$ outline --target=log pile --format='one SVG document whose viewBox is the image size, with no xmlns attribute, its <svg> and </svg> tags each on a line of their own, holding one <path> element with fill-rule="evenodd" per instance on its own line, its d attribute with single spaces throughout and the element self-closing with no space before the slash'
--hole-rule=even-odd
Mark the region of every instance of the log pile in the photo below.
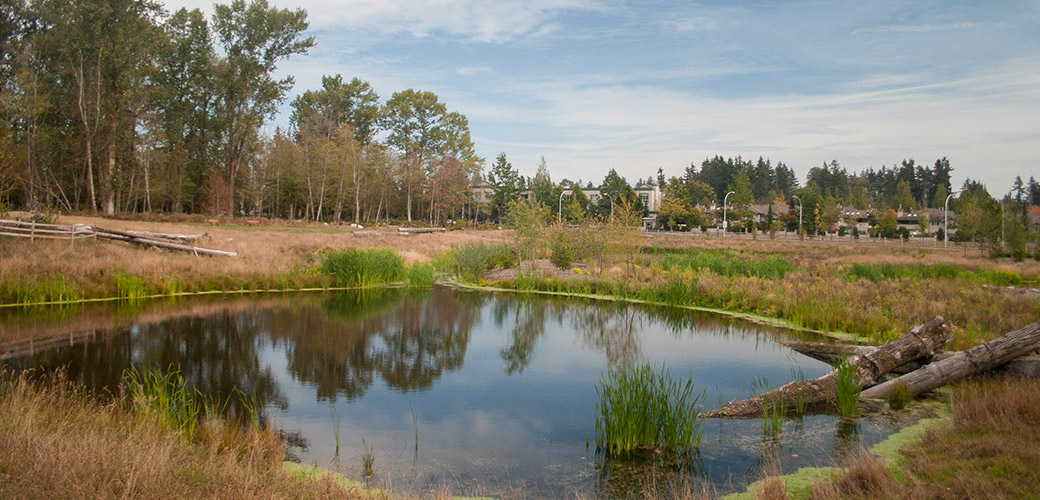
<svg viewBox="0 0 1040 500">
<path fill-rule="evenodd" d="M 206 237 L 208 233 L 192 234 L 158 233 L 145 231 L 115 230 L 81 224 L 65 225 L 7 220 L 0 220 L 0 236 L 24 237 L 32 241 L 38 238 L 45 239 L 68 239 L 72 242 L 84 238 L 99 238 L 127 242 L 154 247 L 190 252 L 196 255 L 225 256 L 237 256 L 236 252 L 217 250 L 198 247 L 193 244 L 196 240 Z"/>
<path fill-rule="evenodd" d="M 130 231 L 122 231 L 92 226 L 98 238 L 102 238 L 133 243 L 148 246 L 190 252 L 196 255 L 223 256 L 236 256 L 237 252 L 226 251 L 197 247 L 189 243 L 206 236 L 206 233 L 194 235 Z"/>
<path fill-rule="evenodd" d="M 809 356 L 835 364 L 845 359 L 857 372 L 862 390 L 860 400 L 884 398 L 897 386 L 905 386 L 914 395 L 948 384 L 969 376 L 1001 368 L 1014 375 L 1034 376 L 1040 372 L 1040 358 L 1026 356 L 1040 348 L 1040 321 L 963 352 L 952 353 L 939 350 L 952 339 L 951 328 L 941 316 L 927 323 L 917 326 L 904 336 L 878 347 L 872 347 L 807 343 L 788 343 L 790 347 Z M 791 382 L 777 389 L 742 400 L 732 402 L 700 416 L 712 418 L 749 418 L 761 416 L 764 403 L 780 401 L 789 408 L 795 408 L 799 401 L 808 406 L 837 400 L 837 371 L 832 371 L 822 377 L 812 380 Z M 891 380 L 885 380 L 886 375 L 895 372 L 905 373 Z"/>
</svg>

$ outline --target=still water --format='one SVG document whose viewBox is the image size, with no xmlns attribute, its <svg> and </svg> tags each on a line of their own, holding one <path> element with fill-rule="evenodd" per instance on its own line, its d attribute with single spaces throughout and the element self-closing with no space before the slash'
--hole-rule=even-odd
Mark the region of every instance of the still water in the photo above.
<svg viewBox="0 0 1040 500">
<path fill-rule="evenodd" d="M 37 328 L 83 330 L 84 323 L 101 322 L 87 336 L 2 361 L 14 369 L 66 367 L 69 377 L 94 388 L 115 388 L 127 367 L 174 367 L 197 389 L 222 399 L 243 392 L 260 400 L 267 419 L 288 435 L 292 458 L 360 477 L 363 456 L 374 458 L 373 484 L 408 490 L 508 496 L 627 496 L 650 484 L 689 483 L 698 491 L 705 481 L 715 493 L 733 492 L 760 478 L 764 468 L 777 467 L 788 473 L 802 466 L 832 465 L 843 454 L 873 445 L 893 431 L 887 423 L 845 422 L 826 414 L 787 420 L 778 439 L 765 436 L 762 419 L 706 421 L 699 456 L 677 462 L 668 453 L 617 460 L 595 452 L 596 386 L 605 370 L 637 362 L 667 367 L 674 376 L 693 377 L 705 410 L 751 395 L 753 379 L 763 377 L 776 387 L 797 377 L 815 378 L 829 368 L 775 342 L 783 339 L 818 340 L 806 335 L 690 311 L 581 300 L 468 292 L 438 287 L 432 291 L 378 290 L 359 293 L 298 294 L 279 297 L 188 301 L 80 314 L 38 325 L 23 318 L 4 318 L 0 328 Z"/>
</svg>

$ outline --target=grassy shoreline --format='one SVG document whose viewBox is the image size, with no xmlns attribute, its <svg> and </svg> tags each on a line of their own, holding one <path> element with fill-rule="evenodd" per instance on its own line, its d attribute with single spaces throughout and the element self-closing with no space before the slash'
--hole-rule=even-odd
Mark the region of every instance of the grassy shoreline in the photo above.
<svg viewBox="0 0 1040 500">
<path fill-rule="evenodd" d="M 0 311 L 18 310 L 18 293 L 40 282 L 54 287 L 36 296 L 58 296 L 60 300 L 37 301 L 33 306 L 51 307 L 112 302 L 137 303 L 178 297 L 282 293 L 353 289 L 373 285 L 359 277 L 356 286 L 342 286 L 352 273 L 322 268 L 327 254 L 342 249 L 392 248 L 402 259 L 385 270 L 380 284 L 414 282 L 423 287 L 432 283 L 434 269 L 455 274 L 452 286 L 485 291 L 540 294 L 673 307 L 728 316 L 767 325 L 827 335 L 844 341 L 877 342 L 939 311 L 950 311 L 949 317 L 959 326 L 955 348 L 966 348 L 1008 331 L 1007 326 L 1040 316 L 1040 301 L 1003 289 L 987 289 L 984 284 L 1035 283 L 1040 275 L 1040 264 L 996 261 L 914 249 L 869 249 L 757 241 L 709 241 L 654 237 L 655 251 L 640 253 L 629 262 L 619 253 L 586 262 L 592 271 L 569 270 L 546 276 L 484 282 L 480 277 L 487 267 L 463 280 L 459 270 L 468 244 L 504 245 L 512 240 L 509 231 L 461 232 L 445 235 L 356 237 L 321 227 L 262 228 L 229 226 L 214 228 L 211 238 L 243 256 L 232 260 L 176 254 L 111 243 L 53 244 L 20 245 L 0 239 L 0 252 L 11 256 L 0 263 Z M 162 232 L 184 231 L 176 225 L 147 223 L 145 229 Z M 0 492 L 12 490 L 10 472 L 0 469 Z M 416 269 L 414 277 L 401 275 L 394 268 Z M 139 229 L 145 223 L 128 223 Z"/>
</svg>

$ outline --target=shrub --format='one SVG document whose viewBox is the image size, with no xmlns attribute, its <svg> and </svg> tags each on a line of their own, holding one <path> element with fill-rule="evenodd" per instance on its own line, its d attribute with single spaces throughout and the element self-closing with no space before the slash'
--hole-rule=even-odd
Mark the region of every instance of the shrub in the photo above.
<svg viewBox="0 0 1040 500">
<path fill-rule="evenodd" d="M 485 271 L 499 267 L 513 267 L 516 261 L 513 249 L 506 245 L 488 245 L 482 242 L 466 244 L 455 251 L 453 261 L 455 275 L 464 280 L 476 282 Z"/>
</svg>

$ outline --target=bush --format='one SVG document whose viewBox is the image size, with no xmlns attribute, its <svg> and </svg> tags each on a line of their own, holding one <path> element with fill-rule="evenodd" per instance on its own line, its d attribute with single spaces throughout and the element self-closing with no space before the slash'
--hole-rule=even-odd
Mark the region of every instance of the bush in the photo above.
<svg viewBox="0 0 1040 500">
<path fill-rule="evenodd" d="M 515 266 L 515 255 L 511 247 L 504 245 L 494 246 L 479 242 L 465 245 L 454 252 L 454 265 L 452 270 L 454 275 L 466 281 L 477 281 L 484 272 L 490 269 L 501 267 L 507 268 Z"/>
<path fill-rule="evenodd" d="M 574 261 L 578 259 L 581 252 L 578 243 L 574 237 L 567 233 L 565 228 L 555 228 L 549 239 L 549 248 L 551 252 L 550 260 L 558 269 L 568 269 Z"/>
<path fill-rule="evenodd" d="M 338 286 L 349 287 L 370 286 L 403 281 L 405 277 L 405 263 L 395 250 L 388 248 L 371 248 L 362 250 L 358 249 L 345 249 L 328 253 L 322 258 L 321 267 L 323 273 L 332 277 Z"/>
</svg>

